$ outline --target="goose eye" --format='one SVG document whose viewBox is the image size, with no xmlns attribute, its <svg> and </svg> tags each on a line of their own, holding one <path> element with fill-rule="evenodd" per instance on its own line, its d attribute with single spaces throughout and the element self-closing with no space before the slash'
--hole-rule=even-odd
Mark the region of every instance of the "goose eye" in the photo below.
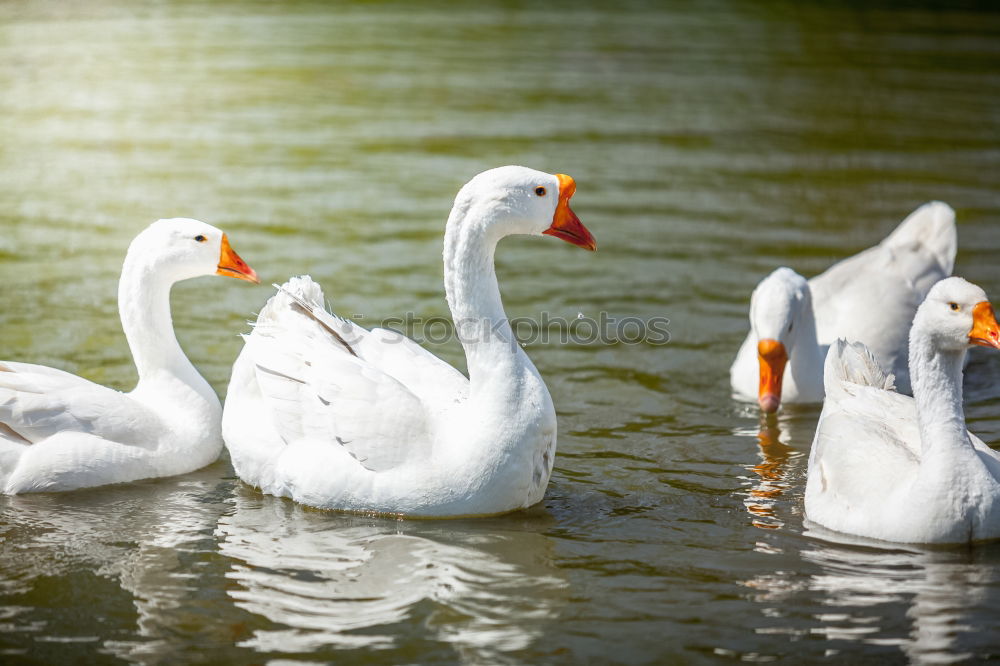
<svg viewBox="0 0 1000 666">
<path fill-rule="evenodd" d="M 948 306 L 952 309 L 950 310 L 956 311 L 960 310 L 960 306 L 956 303 L 954 302 L 950 302 Z"/>
<path fill-rule="evenodd" d="M 207 240 L 205 236 L 200 234 L 196 236 L 195 235 L 194 240 L 200 243 L 204 242 Z"/>
<path fill-rule="evenodd" d="M 535 194 L 540 197 L 546 195 L 546 188 L 541 186 L 535 188 Z"/>
</svg>

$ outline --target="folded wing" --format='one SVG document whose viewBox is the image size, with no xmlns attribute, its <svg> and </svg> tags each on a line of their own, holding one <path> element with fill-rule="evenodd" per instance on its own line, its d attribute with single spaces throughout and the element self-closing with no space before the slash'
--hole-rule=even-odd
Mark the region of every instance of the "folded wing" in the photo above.
<svg viewBox="0 0 1000 666">
<path fill-rule="evenodd" d="M 375 471 L 390 469 L 413 457 L 430 455 L 432 418 L 468 393 L 468 382 L 461 374 L 402 335 L 385 329 L 370 331 L 324 311 L 322 292 L 308 277 L 299 277 L 283 285 L 262 310 L 253 332 L 246 339 L 246 352 L 253 361 L 255 378 L 283 442 L 308 439 L 342 447 L 365 468 Z"/>
<path fill-rule="evenodd" d="M 36 443 L 61 432 L 70 431 L 93 435 L 112 441 L 142 446 L 148 443 L 151 447 L 156 442 L 148 442 L 148 433 L 157 431 L 159 420 L 156 414 L 124 394 L 71 374 L 42 366 L 5 362 L 0 365 L 0 422 L 8 429 L 30 443 Z"/>
</svg>

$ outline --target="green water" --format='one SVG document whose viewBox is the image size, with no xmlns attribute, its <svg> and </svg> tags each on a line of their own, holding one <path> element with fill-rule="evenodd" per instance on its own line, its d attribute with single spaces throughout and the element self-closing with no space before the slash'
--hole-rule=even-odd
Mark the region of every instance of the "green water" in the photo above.
<svg viewBox="0 0 1000 666">
<path fill-rule="evenodd" d="M 748 293 L 762 276 L 784 263 L 807 275 L 878 241 L 913 208 L 930 199 L 947 200 L 959 213 L 958 272 L 1000 299 L 1000 12 L 969 3 L 956 8 L 788 3 L 531 3 L 161 3 L 108 0 L 90 3 L 7 2 L 0 8 L 0 357 L 53 365 L 123 389 L 136 381 L 114 303 L 118 271 L 129 239 L 157 217 L 192 216 L 219 225 L 265 286 L 205 278 L 176 286 L 172 305 L 178 336 L 196 365 L 222 394 L 246 324 L 272 291 L 266 284 L 307 272 L 322 284 L 335 310 L 369 324 L 408 312 L 424 317 L 445 315 L 440 260 L 442 227 L 457 188 L 482 169 L 512 163 L 573 175 L 579 185 L 573 208 L 599 241 L 595 255 L 545 237 L 506 240 L 496 260 L 509 315 L 669 317 L 669 345 L 531 344 L 527 349 L 551 389 L 561 422 L 556 469 L 542 505 L 493 521 L 415 522 L 351 517 L 309 510 L 241 486 L 226 459 L 189 476 L 76 493 L 0 498 L 0 661 L 140 663 L 310 661 L 382 663 L 683 663 L 742 661 L 887 663 L 1000 659 L 1000 549 L 995 545 L 954 550 L 832 545 L 801 524 L 805 467 L 818 408 L 787 409 L 762 435 L 756 411 L 730 400 L 727 369 L 746 330 Z M 1000 355 L 975 354 L 965 376 L 969 426 L 987 442 L 1000 446 Z M 433 349 L 461 366 L 461 350 L 454 342 Z"/>
</svg>

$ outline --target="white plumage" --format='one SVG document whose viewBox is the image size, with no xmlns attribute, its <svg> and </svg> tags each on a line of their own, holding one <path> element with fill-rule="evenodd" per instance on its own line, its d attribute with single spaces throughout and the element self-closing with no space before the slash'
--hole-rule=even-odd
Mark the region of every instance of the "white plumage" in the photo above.
<svg viewBox="0 0 1000 666">
<path fill-rule="evenodd" d="M 194 219 L 159 220 L 136 237 L 128 249 L 119 286 L 119 305 L 122 323 L 141 378 L 136 389 L 125 394 L 55 368 L 22 363 L 0 361 L 0 490 L 8 494 L 36 491 L 59 491 L 185 473 L 216 460 L 222 446 L 220 429 L 221 405 L 213 390 L 186 358 L 174 335 L 169 308 L 170 286 L 177 281 L 201 275 L 222 274 L 257 282 L 255 274 L 231 249 L 224 234 L 216 228 Z"/>
<path fill-rule="evenodd" d="M 460 190 L 446 228 L 444 257 L 446 294 L 468 361 L 469 379 L 401 334 L 384 329 L 369 330 L 325 312 L 321 289 L 307 276 L 292 279 L 265 305 L 234 366 L 223 418 L 223 434 L 239 477 L 266 492 L 318 507 L 439 517 L 494 514 L 529 506 L 541 500 L 551 472 L 556 444 L 556 418 L 549 393 L 538 372 L 514 338 L 503 311 L 492 259 L 497 242 L 509 234 L 551 234 L 592 250 L 594 240 L 568 207 L 575 185 L 568 176 L 556 176 L 520 167 L 504 167 L 480 174 Z"/>
<path fill-rule="evenodd" d="M 944 202 L 931 202 L 915 210 L 880 244 L 839 262 L 809 281 L 788 268 L 778 268 L 758 285 L 751 298 L 750 330 L 730 370 L 732 390 L 738 399 L 759 402 L 765 411 L 773 411 L 782 402 L 820 402 L 823 398 L 823 359 L 829 345 L 838 338 L 865 343 L 881 365 L 892 372 L 901 391 L 910 392 L 906 355 L 908 329 L 916 310 L 933 284 L 951 274 L 957 249 L 954 211 Z"/>
<path fill-rule="evenodd" d="M 912 398 L 892 391 L 892 377 L 883 372 L 870 352 L 861 343 L 834 342 L 826 359 L 826 397 L 811 450 L 805 499 L 806 516 L 815 523 L 837 532 L 890 541 L 918 543 L 955 543 L 1000 537 L 1000 455 L 966 430 L 962 404 L 962 369 L 967 348 L 975 344 L 1000 348 L 1000 329 L 983 290 L 959 278 L 945 279 L 933 287 L 915 317 L 910 334 L 909 358 L 914 394 Z"/>
</svg>

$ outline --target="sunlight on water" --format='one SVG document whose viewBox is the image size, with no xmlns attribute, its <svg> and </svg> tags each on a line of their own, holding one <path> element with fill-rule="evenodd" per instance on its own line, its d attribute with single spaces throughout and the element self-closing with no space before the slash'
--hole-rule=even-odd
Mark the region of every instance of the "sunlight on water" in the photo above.
<svg viewBox="0 0 1000 666">
<path fill-rule="evenodd" d="M 220 551 L 235 563 L 226 577 L 239 583 L 240 589 L 229 592 L 239 607 L 296 630 L 259 631 L 242 644 L 265 651 L 288 650 L 307 652 L 323 647 L 388 649 L 405 641 L 394 629 L 417 613 L 430 633 L 420 639 L 446 642 L 459 651 L 485 659 L 530 646 L 541 632 L 537 621 L 555 617 L 565 601 L 566 582 L 551 561 L 553 542 L 537 533 L 505 533 L 487 525 L 464 533 L 423 523 L 405 525 L 353 519 L 331 520 L 329 515 L 281 503 L 262 510 L 260 499 L 237 497 L 235 513 L 219 521 Z"/>
<path fill-rule="evenodd" d="M 222 227 L 265 286 L 202 278 L 173 289 L 174 321 L 182 346 L 220 394 L 250 320 L 280 280 L 311 273 L 336 311 L 371 326 L 390 316 L 446 317 L 441 278 L 441 233 L 457 188 L 482 169 L 513 162 L 575 177 L 574 209 L 601 245 L 592 255 L 546 238 L 506 239 L 497 252 L 497 270 L 509 316 L 574 321 L 669 318 L 668 344 L 526 343 L 559 411 L 559 447 L 547 498 L 532 510 L 492 520 L 429 522 L 333 515 L 261 495 L 235 480 L 227 457 L 195 475 L 56 496 L 0 497 L 0 660 L 24 656 L 46 664 L 103 659 L 138 663 L 306 661 L 385 663 L 694 663 L 720 660 L 950 662 L 1000 658 L 993 628 L 1000 616 L 1000 550 L 994 545 L 937 550 L 845 542 L 803 524 L 802 493 L 818 407 L 788 408 L 769 422 L 729 396 L 728 367 L 746 331 L 748 293 L 774 267 L 787 264 L 807 276 L 878 241 L 919 204 L 940 198 L 958 211 L 960 249 L 955 272 L 999 294 L 1000 16 L 994 8 L 913 8 L 774 2 L 691 5 L 631 2 L 607 9 L 583 4 L 480 3 L 473 8 L 443 3 L 94 3 L 0 4 L 0 358 L 49 364 L 125 390 L 136 375 L 116 316 L 116 282 L 127 242 L 159 217 L 194 216 Z M 965 400 L 970 427 L 988 444 L 1000 444 L 1000 356 L 977 352 L 967 368 Z M 454 341 L 430 347 L 461 368 L 465 363 Z"/>
</svg>

